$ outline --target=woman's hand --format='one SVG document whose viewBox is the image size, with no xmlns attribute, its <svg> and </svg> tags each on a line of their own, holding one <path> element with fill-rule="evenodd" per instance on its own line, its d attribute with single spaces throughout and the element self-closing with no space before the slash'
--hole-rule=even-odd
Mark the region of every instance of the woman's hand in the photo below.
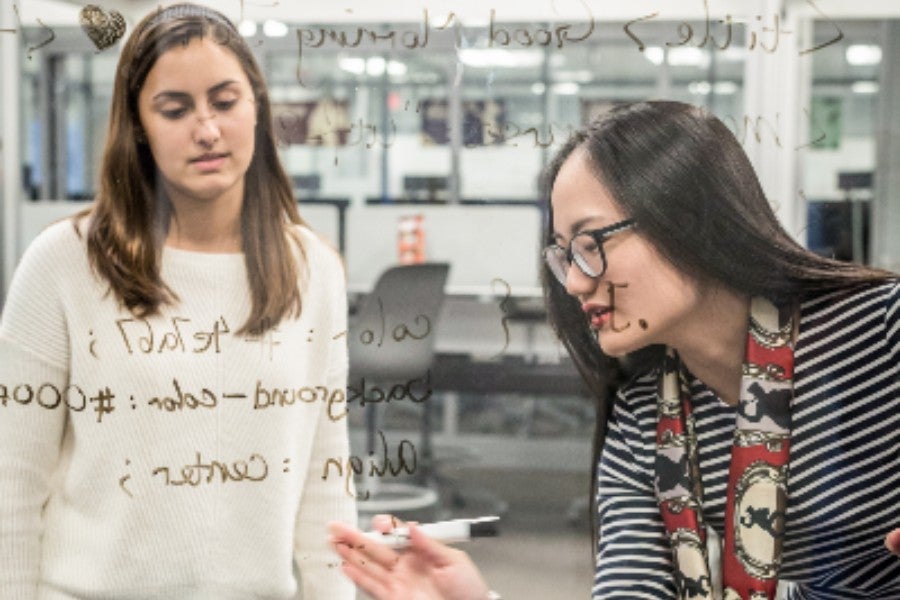
<svg viewBox="0 0 900 600">
<path fill-rule="evenodd" d="M 427 537 L 413 524 L 409 524 L 410 545 L 399 553 L 365 536 L 358 530 L 341 523 L 331 523 L 329 527 L 332 545 L 344 561 L 342 567 L 345 573 L 360 588 L 378 600 L 486 600 L 489 596 L 489 590 L 477 568 L 466 553 L 449 547 Z M 396 526 L 404 526 L 386 515 L 373 517 L 373 528 L 386 533 Z"/>
<path fill-rule="evenodd" d="M 898 556 L 900 556 L 900 529 L 895 529 L 886 536 L 885 543 L 886 547 L 893 553 Z"/>
</svg>

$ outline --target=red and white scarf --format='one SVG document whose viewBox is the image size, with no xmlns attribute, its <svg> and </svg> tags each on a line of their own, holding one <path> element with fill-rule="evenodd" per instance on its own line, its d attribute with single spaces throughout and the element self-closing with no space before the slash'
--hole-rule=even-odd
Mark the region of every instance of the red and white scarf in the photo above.
<svg viewBox="0 0 900 600">
<path fill-rule="evenodd" d="M 728 482 L 722 566 L 724 600 L 774 600 L 781 563 L 786 507 L 791 421 L 790 403 L 793 395 L 793 318 L 763 298 L 752 298 L 750 318 Z M 681 599 L 715 599 L 707 549 L 707 535 L 702 508 L 703 492 L 698 461 L 697 443 L 686 371 L 674 351 L 669 350 L 659 382 L 656 469 L 656 493 L 672 547 L 676 581 Z"/>
</svg>

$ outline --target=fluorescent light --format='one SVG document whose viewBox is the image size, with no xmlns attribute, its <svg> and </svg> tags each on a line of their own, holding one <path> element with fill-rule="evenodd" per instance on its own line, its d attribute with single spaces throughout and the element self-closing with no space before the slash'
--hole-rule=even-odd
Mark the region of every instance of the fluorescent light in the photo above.
<svg viewBox="0 0 900 600">
<path fill-rule="evenodd" d="M 878 93 L 880 89 L 878 82 L 874 81 L 856 81 L 851 86 L 851 91 L 856 94 L 866 95 Z"/>
<path fill-rule="evenodd" d="M 398 76 L 406 75 L 408 69 L 405 63 L 393 60 L 387 61 L 381 57 L 371 57 L 368 60 L 360 57 L 341 57 L 338 61 L 339 68 L 350 73 L 358 75 L 365 74 L 372 76 L 379 76 L 384 74 L 385 70 L 391 75 Z"/>
<path fill-rule="evenodd" d="M 579 83 L 589 83 L 594 80 L 594 74 L 586 69 L 584 69 L 577 71 L 559 71 L 559 79 L 567 79 L 571 81 L 576 81 Z"/>
<path fill-rule="evenodd" d="M 339 68 L 348 72 L 359 75 L 363 74 L 366 70 L 366 63 L 365 59 L 357 57 L 343 57 L 338 60 Z"/>
<path fill-rule="evenodd" d="M 386 62 L 384 58 L 375 56 L 377 57 L 370 57 L 366 62 L 366 74 L 370 76 L 379 76 L 385 73 L 386 66 Z"/>
<path fill-rule="evenodd" d="M 690 94 L 695 95 L 708 95 L 712 91 L 712 87 L 710 83 L 706 81 L 695 81 L 688 84 L 688 90 Z"/>
<path fill-rule="evenodd" d="M 847 62 L 851 65 L 856 66 L 863 66 L 876 65 L 880 63 L 882 58 L 882 51 L 880 47 L 876 45 L 853 44 L 847 47 L 845 54 Z"/>
<path fill-rule="evenodd" d="M 459 50 L 458 54 L 461 62 L 470 67 L 477 68 L 503 67 L 510 68 L 524 68 L 538 66 L 543 62 L 543 53 L 538 50 L 522 50 L 513 52 L 509 50 L 493 48 L 483 49 L 466 48 Z"/>
<path fill-rule="evenodd" d="M 590 83 L 593 79 L 593 73 L 587 70 L 579 70 L 577 71 L 557 71 L 554 76 L 554 79 L 558 81 L 574 81 L 580 83 Z"/>
<path fill-rule="evenodd" d="M 288 34 L 289 30 L 288 26 L 285 23 L 270 19 L 263 22 L 263 32 L 265 36 L 275 38 L 284 37 Z"/>
<path fill-rule="evenodd" d="M 406 74 L 408 69 L 406 64 L 395 60 L 390 60 L 387 64 L 387 70 L 390 75 L 398 76 L 402 76 Z"/>
<path fill-rule="evenodd" d="M 239 24 L 238 29 L 239 33 L 244 37 L 252 37 L 256 35 L 257 29 L 257 25 L 255 21 L 249 20 L 244 20 Z"/>
<path fill-rule="evenodd" d="M 729 81 L 721 81 L 713 84 L 712 90 L 714 94 L 721 95 L 731 95 L 735 94 L 738 90 L 738 86 L 735 82 Z"/>
<path fill-rule="evenodd" d="M 663 48 L 658 46 L 650 46 L 646 47 L 643 53 L 646 59 L 650 61 L 654 65 L 658 66 L 662 64 L 665 58 L 665 53 Z"/>
<path fill-rule="evenodd" d="M 730 95 L 735 94 L 738 90 L 738 86 L 735 82 L 729 81 L 722 81 L 711 84 L 707 81 L 694 81 L 688 84 L 688 90 L 691 95 L 700 95 L 705 96 L 711 93 L 718 95 Z"/>
<path fill-rule="evenodd" d="M 574 82 L 562 82 L 551 85 L 551 90 L 554 94 L 561 95 L 575 95 L 579 92 L 580 88 L 579 84 Z"/>
<path fill-rule="evenodd" d="M 701 68 L 705 68 L 709 66 L 710 60 L 710 56 L 708 52 L 695 47 L 679 47 L 668 50 L 668 63 L 673 66 L 695 66 Z"/>
<path fill-rule="evenodd" d="M 539 95 L 543 94 L 546 90 L 546 86 L 543 82 L 538 82 L 531 85 L 531 92 L 535 95 Z"/>
</svg>

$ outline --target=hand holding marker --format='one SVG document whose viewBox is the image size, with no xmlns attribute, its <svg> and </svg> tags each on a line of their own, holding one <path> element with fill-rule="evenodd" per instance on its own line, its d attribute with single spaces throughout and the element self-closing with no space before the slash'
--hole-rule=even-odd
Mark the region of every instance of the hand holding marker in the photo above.
<svg viewBox="0 0 900 600">
<path fill-rule="evenodd" d="M 500 518 L 496 516 L 487 516 L 471 519 L 458 519 L 439 522 L 422 524 L 417 526 L 420 531 L 430 538 L 440 542 L 450 544 L 468 541 L 473 538 L 486 537 L 495 537 L 499 535 L 497 524 Z M 388 532 L 370 531 L 363 534 L 368 538 L 394 549 L 403 549 L 409 545 L 409 528 L 404 526 L 395 528 Z"/>
</svg>

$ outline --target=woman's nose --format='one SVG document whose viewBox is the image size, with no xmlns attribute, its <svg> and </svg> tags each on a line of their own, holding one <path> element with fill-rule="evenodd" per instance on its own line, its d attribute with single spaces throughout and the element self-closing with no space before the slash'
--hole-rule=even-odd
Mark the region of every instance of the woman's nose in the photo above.
<svg viewBox="0 0 900 600">
<path fill-rule="evenodd" d="M 590 294 L 595 290 L 597 283 L 597 279 L 586 274 L 575 264 L 570 264 L 566 274 L 565 287 L 566 291 L 571 295 L 575 297 L 582 297 Z"/>
<path fill-rule="evenodd" d="M 195 126 L 194 139 L 197 143 L 208 146 L 214 143 L 220 138 L 221 134 L 215 113 L 207 112 L 198 114 L 197 118 L 197 122 Z"/>
</svg>

